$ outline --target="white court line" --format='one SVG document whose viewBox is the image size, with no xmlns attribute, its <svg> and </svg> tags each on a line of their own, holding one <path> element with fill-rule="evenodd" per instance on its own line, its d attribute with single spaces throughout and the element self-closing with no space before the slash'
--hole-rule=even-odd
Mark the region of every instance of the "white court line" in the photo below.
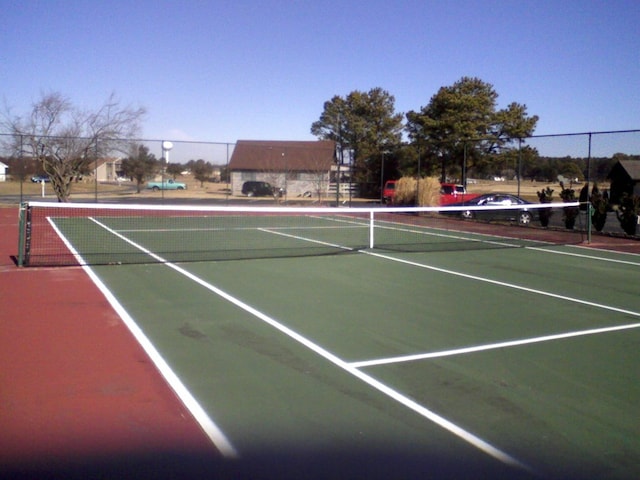
<svg viewBox="0 0 640 480">
<path fill-rule="evenodd" d="M 630 329 L 640 328 L 640 323 L 600 328 L 531 338 L 470 347 L 466 347 L 444 351 L 409 355 L 353 362 L 349 364 L 355 368 L 412 361 L 446 356 L 457 355 L 488 350 L 529 344 L 587 335 Z M 403 259 L 368 251 L 361 251 L 365 254 L 418 267 L 506 287 L 577 303 L 633 316 L 640 317 L 640 313 L 628 310 L 579 299 L 499 281 L 445 269 Z M 553 250 L 547 250 L 552 253 L 557 253 Z M 546 251 L 547 249 L 535 249 Z M 599 256 L 594 259 L 600 260 Z"/>
<path fill-rule="evenodd" d="M 267 227 L 250 226 L 252 227 L 209 227 L 187 228 L 148 228 L 126 229 L 119 229 L 118 232 L 129 233 L 156 233 L 174 232 L 178 233 L 183 232 L 220 232 L 251 231 L 260 230 Z M 283 226 L 277 228 L 281 230 L 325 230 L 329 229 L 362 228 L 362 226 L 357 226 L 355 225 L 350 227 L 336 226 L 311 226 L 299 227 L 293 226 L 289 227 Z"/>
<path fill-rule="evenodd" d="M 543 247 L 537 247 L 530 245 L 521 245 L 513 242 L 519 239 L 516 238 L 478 232 L 466 232 L 462 230 L 448 230 L 439 228 L 427 227 L 422 227 L 424 228 L 446 233 L 437 233 L 425 230 L 418 230 L 381 225 L 378 223 L 377 228 L 381 228 L 422 234 L 481 243 L 493 244 L 501 246 L 513 247 L 517 247 L 560 255 L 575 256 L 581 258 L 586 258 L 601 261 L 631 265 L 636 266 L 640 266 L 640 262 L 621 260 L 578 253 L 566 252 Z M 637 258 L 638 254 L 627 252 L 618 252 L 610 250 L 574 245 L 568 247 L 613 254 L 632 256 Z M 539 240 L 527 240 L 538 244 L 553 245 L 552 243 Z M 405 224 L 384 220 L 383 222 L 387 224 L 398 225 L 405 227 Z M 452 234 L 452 232 L 458 232 L 459 234 Z"/>
<path fill-rule="evenodd" d="M 557 340 L 562 339 L 632 329 L 640 328 L 640 323 L 631 324 L 564 333 L 496 343 L 427 353 L 400 356 L 364 361 L 350 362 L 349 365 L 355 368 L 361 368 L 396 363 L 415 361 L 484 351 L 503 348 Z"/>
<path fill-rule="evenodd" d="M 154 364 L 174 392 L 193 416 L 213 444 L 223 456 L 230 458 L 239 457 L 235 449 L 223 433 L 193 396 L 150 341 L 109 289 L 86 263 L 86 262 L 52 221 L 48 220 L 52 227 L 72 253 L 81 266 L 128 328 L 136 340 Z"/>
<path fill-rule="evenodd" d="M 97 220 L 90 219 L 109 232 L 172 269 L 266 323 L 298 342 L 325 359 L 377 390 L 446 430 L 490 456 L 506 464 L 528 470 L 529 467 L 482 439 L 407 397 L 365 373 L 351 366 L 340 358 L 269 316 L 245 303 L 175 264 L 169 262 L 140 245 L 125 237 Z"/>
<path fill-rule="evenodd" d="M 322 245 L 349 251 L 354 251 L 355 249 L 349 247 L 322 241 L 310 239 L 303 237 L 286 233 L 265 228 L 258 228 L 258 230 L 268 233 L 281 236 L 295 239 L 299 240 L 303 240 L 310 243 L 316 243 Z"/>
<path fill-rule="evenodd" d="M 400 228 L 393 226 L 378 225 L 375 226 L 378 228 L 409 233 L 413 233 L 427 236 L 440 237 L 448 239 L 457 240 L 473 243 L 478 243 L 508 247 L 521 247 L 521 245 L 515 243 L 496 240 L 496 238 L 502 238 L 505 240 L 515 240 L 508 237 L 503 237 L 493 236 L 494 240 L 490 240 L 482 237 L 489 237 L 485 234 L 476 234 L 472 232 L 475 236 L 471 236 L 466 232 L 461 232 L 461 234 L 467 233 L 467 236 L 460 235 L 456 235 L 449 233 L 440 233 L 441 229 L 435 229 L 427 230 L 424 228 L 418 229 L 406 227 Z"/>
<path fill-rule="evenodd" d="M 614 259 L 579 253 L 567 252 L 559 251 L 546 248 L 536 247 L 524 247 L 531 250 L 541 251 L 547 253 L 562 255 L 573 256 L 581 258 L 585 258 L 593 260 L 624 264 L 636 266 L 640 266 L 640 262 L 635 262 L 624 260 Z M 578 248 L 586 248 L 584 247 L 575 247 Z"/>
<path fill-rule="evenodd" d="M 640 317 L 640 313 L 635 311 L 628 310 L 567 296 L 523 286 L 464 273 L 424 264 L 417 262 L 369 251 L 362 251 L 364 254 L 388 260 L 413 266 L 474 280 L 514 289 L 567 301 L 606 310 L 638 317 Z"/>
<path fill-rule="evenodd" d="M 640 323 L 631 324 L 578 331 L 496 343 L 429 353 L 417 354 L 354 362 L 349 363 L 352 367 L 359 368 L 387 364 L 405 362 L 456 355 L 529 344 L 616 331 L 639 328 Z M 424 268 L 457 275 L 517 289 L 523 290 L 538 294 L 546 295 L 565 300 L 636 316 L 640 316 L 640 313 L 617 308 L 529 288 L 465 274 L 423 264 L 417 262 L 409 261 L 367 251 L 361 251 L 363 253 Z M 589 259 L 634 265 L 640 265 L 639 263 L 568 252 L 562 252 L 540 247 L 526 247 L 524 248 L 548 253 L 566 255 Z M 317 241 L 298 236 L 284 235 L 311 242 Z M 439 234 L 434 234 L 454 238 L 462 238 L 462 237 Z M 488 242 L 490 243 L 503 244 L 500 242 Z M 475 239 L 482 242 L 487 240 Z M 396 228 L 394 227 L 381 227 L 385 228 Z M 405 230 L 413 232 L 415 230 Z"/>
</svg>

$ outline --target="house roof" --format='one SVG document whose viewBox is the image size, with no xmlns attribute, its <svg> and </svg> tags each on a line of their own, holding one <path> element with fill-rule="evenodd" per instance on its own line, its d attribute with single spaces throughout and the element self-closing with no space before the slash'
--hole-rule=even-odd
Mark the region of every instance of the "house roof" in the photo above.
<svg viewBox="0 0 640 480">
<path fill-rule="evenodd" d="M 105 164 L 110 163 L 117 163 L 121 161 L 121 159 L 119 158 L 111 157 L 107 157 L 105 158 L 101 158 L 97 160 L 93 161 L 89 164 L 89 169 L 91 170 L 95 170 L 95 169 L 100 167 Z"/>
<path fill-rule="evenodd" d="M 229 167 L 231 171 L 246 170 L 273 171 L 328 171 L 335 160 L 336 143 L 332 141 L 272 141 L 238 140 L 230 160 Z"/>
<path fill-rule="evenodd" d="M 613 178 L 618 175 L 622 172 L 626 174 L 630 179 L 636 181 L 640 181 L 640 160 L 620 160 L 613 166 L 607 178 Z"/>
</svg>

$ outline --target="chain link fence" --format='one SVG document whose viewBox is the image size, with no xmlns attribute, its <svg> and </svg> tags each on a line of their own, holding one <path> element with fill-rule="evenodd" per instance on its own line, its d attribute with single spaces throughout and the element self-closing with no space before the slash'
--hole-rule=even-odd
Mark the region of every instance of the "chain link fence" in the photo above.
<svg viewBox="0 0 640 480">
<path fill-rule="evenodd" d="M 140 139 L 113 143 L 106 149 L 96 146 L 94 158 L 84 158 L 84 172 L 74 178 L 71 184 L 69 202 L 102 202 L 141 203 L 162 201 L 174 203 L 183 202 L 232 203 L 243 199 L 231 182 L 229 163 L 235 147 L 235 143 Z M 579 192 L 586 188 L 590 192 L 596 182 L 600 190 L 607 192 L 610 187 L 612 168 L 621 161 L 640 161 L 640 130 L 619 131 L 548 135 L 541 135 L 514 140 L 509 154 L 483 158 L 484 164 L 468 154 L 449 170 L 453 181 L 465 182 L 469 193 L 503 192 L 517 195 L 533 202 L 538 202 L 537 192 L 549 188 L 555 190 L 555 200 L 559 201 L 560 181 Z M 58 201 L 56 196 L 33 146 L 24 136 L 0 133 L 0 203 L 16 205 L 24 201 L 41 200 Z M 186 186 L 185 190 L 149 189 L 147 181 L 139 186 L 122 172 L 122 161 L 132 145 L 143 145 L 156 159 L 163 160 L 163 167 L 151 180 L 161 182 L 171 179 Z M 196 179 L 186 166 L 189 162 L 202 160 L 213 167 L 207 178 Z M 616 231 L 618 222 L 614 211 L 609 210 L 606 231 Z M 632 193 L 639 193 L 640 178 L 628 178 L 628 187 Z M 418 164 L 417 170 L 421 176 L 427 176 L 426 159 L 422 157 L 422 172 Z M 471 152 L 479 143 L 470 142 L 465 151 Z M 373 194 L 372 197 L 357 200 L 374 202 L 380 199 Z M 176 165 L 184 166 L 184 170 L 168 167 Z"/>
<path fill-rule="evenodd" d="M 228 199 L 230 192 L 228 181 L 228 166 L 235 144 L 214 142 L 197 142 L 170 140 L 141 140 L 114 143 L 106 154 L 88 156 L 81 162 L 82 168 L 79 174 L 74 176 L 71 183 L 69 201 L 76 202 L 119 202 L 152 201 L 156 199 L 184 198 L 197 200 L 216 199 Z M 0 134 L 0 203 L 19 203 L 32 200 L 58 200 L 53 188 L 41 160 L 37 158 L 32 145 L 27 145 L 25 139 L 18 135 Z M 144 178 L 144 182 L 138 185 L 135 179 L 125 174 L 122 164 L 133 146 L 144 146 L 162 166 L 155 174 Z M 201 160 L 211 165 L 209 174 L 198 178 L 188 171 L 186 163 Z M 178 191 L 148 188 L 151 182 L 167 183 L 168 179 L 184 184 L 186 189 Z M 56 142 L 63 139 L 48 137 Z M 95 151 L 106 151 L 98 146 Z"/>
</svg>

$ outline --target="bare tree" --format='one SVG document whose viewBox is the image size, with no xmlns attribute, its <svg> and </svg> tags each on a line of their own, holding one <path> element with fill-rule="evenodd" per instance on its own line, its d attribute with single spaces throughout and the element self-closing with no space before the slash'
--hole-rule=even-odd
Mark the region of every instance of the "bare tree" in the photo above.
<svg viewBox="0 0 640 480">
<path fill-rule="evenodd" d="M 42 166 L 45 173 L 49 176 L 59 202 L 67 202 L 70 195 L 72 182 L 79 176 L 89 174 L 91 163 L 115 151 L 126 151 L 129 139 L 133 138 L 139 132 L 141 120 L 145 113 L 145 108 L 122 107 L 113 93 L 97 111 L 85 111 L 73 106 L 69 99 L 57 92 L 42 95 L 40 100 L 33 104 L 31 112 L 27 117 L 12 116 L 8 109 L 2 120 L 2 127 L 12 133 L 13 148 L 22 155 L 36 159 Z"/>
</svg>

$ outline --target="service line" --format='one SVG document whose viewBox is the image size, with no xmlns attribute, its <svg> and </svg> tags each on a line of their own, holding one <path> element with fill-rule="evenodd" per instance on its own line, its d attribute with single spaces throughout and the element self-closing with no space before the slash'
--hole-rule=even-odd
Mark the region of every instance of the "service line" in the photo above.
<svg viewBox="0 0 640 480">
<path fill-rule="evenodd" d="M 554 298 L 606 310 L 624 314 L 636 317 L 640 317 L 640 313 L 635 311 L 620 308 L 558 294 L 528 287 L 478 276 L 434 266 L 418 262 L 395 257 L 371 251 L 360 251 L 364 254 L 392 261 L 430 270 L 474 280 L 522 291 Z"/>
<path fill-rule="evenodd" d="M 557 340 L 582 336 L 599 334 L 631 329 L 640 328 L 640 323 L 629 324 L 607 327 L 542 336 L 525 339 L 515 340 L 475 346 L 433 352 L 392 357 L 355 362 L 350 362 L 349 365 L 355 368 L 361 368 L 396 363 L 406 362 L 437 358 L 448 356 L 459 355 L 503 348 Z"/>
</svg>

